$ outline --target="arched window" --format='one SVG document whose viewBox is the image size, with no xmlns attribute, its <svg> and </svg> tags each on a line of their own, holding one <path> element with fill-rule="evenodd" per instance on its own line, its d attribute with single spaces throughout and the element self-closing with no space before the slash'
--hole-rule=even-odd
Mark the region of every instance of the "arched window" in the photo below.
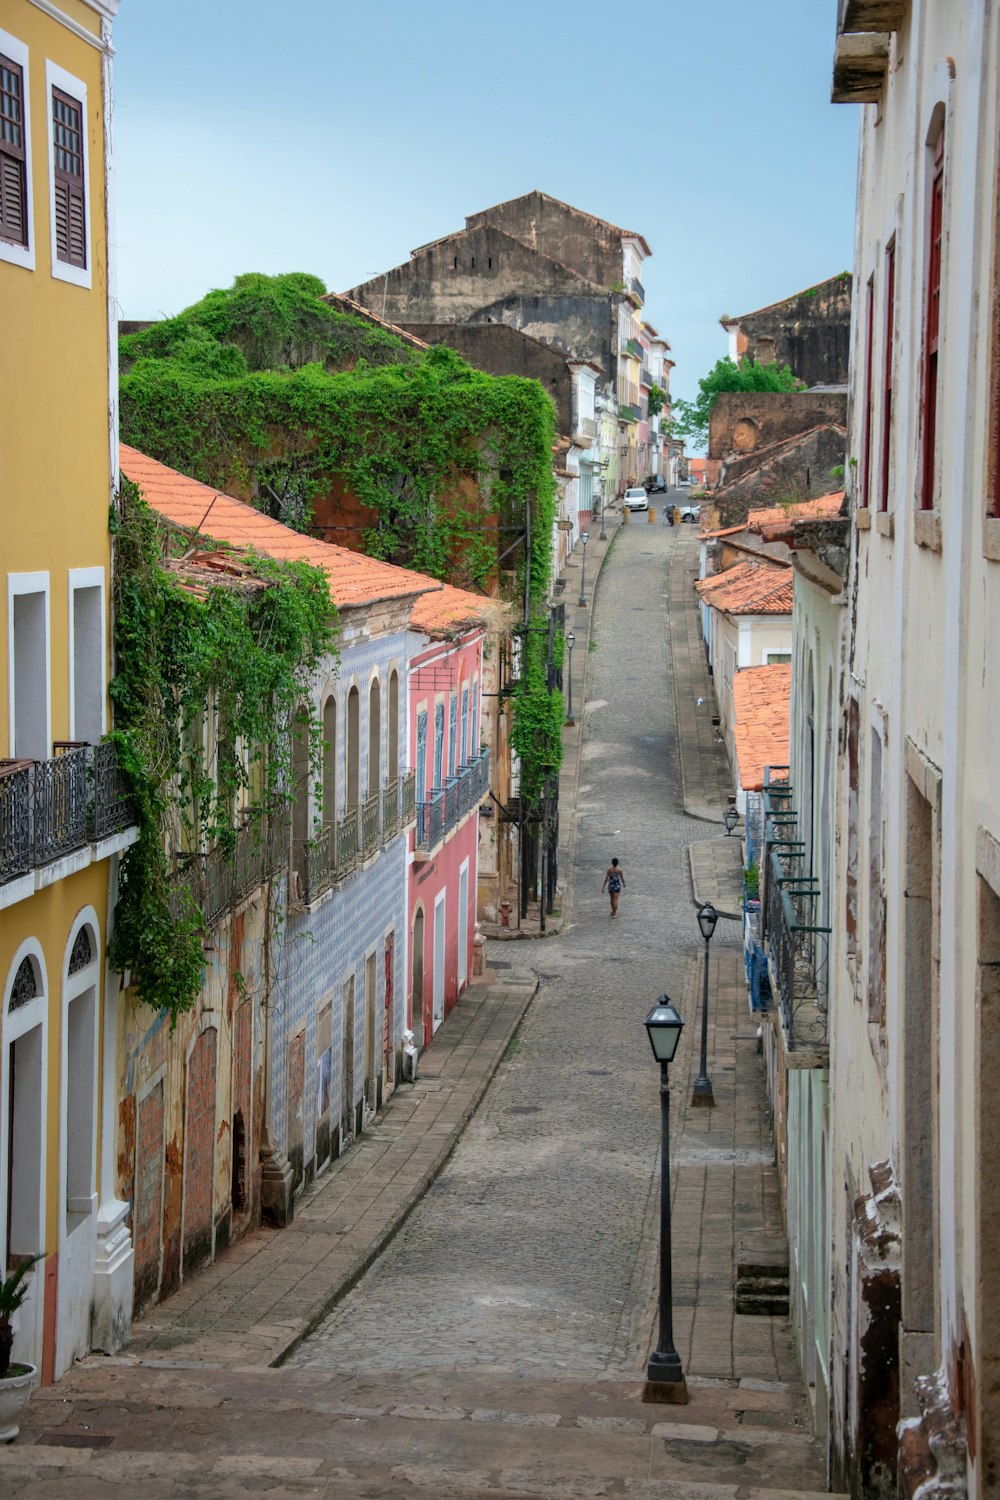
<svg viewBox="0 0 1000 1500">
<path fill-rule="evenodd" d="M 335 824 L 337 816 L 337 700 L 332 694 L 326 701 L 323 711 L 323 820 L 326 825 Z"/>
<path fill-rule="evenodd" d="M 293 867 L 301 871 L 305 844 L 309 836 L 309 735 L 308 716 L 304 708 L 300 708 L 296 716 L 293 733 L 293 775 L 294 797 L 292 827 L 293 841 Z"/>
<path fill-rule="evenodd" d="M 346 805 L 348 810 L 358 807 L 360 800 L 360 708 L 358 688 L 355 686 L 350 689 L 347 708 L 347 774 Z"/>
<path fill-rule="evenodd" d="M 393 782 L 400 776 L 399 751 L 399 680 L 397 671 L 393 669 L 389 676 L 387 714 L 387 780 Z"/>
<path fill-rule="evenodd" d="M 378 792 L 381 782 L 381 694 L 380 683 L 377 677 L 371 681 L 369 693 L 369 712 L 367 758 L 367 779 L 366 794 L 369 798 Z"/>
</svg>

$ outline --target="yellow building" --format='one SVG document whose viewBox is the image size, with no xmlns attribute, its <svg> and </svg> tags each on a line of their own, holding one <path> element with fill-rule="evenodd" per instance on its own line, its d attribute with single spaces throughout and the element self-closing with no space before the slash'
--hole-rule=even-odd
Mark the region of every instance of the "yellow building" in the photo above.
<svg viewBox="0 0 1000 1500">
<path fill-rule="evenodd" d="M 130 817 L 110 745 L 100 743 L 108 727 L 110 562 L 109 507 L 118 474 L 108 223 L 111 26 L 118 0 L 4 0 L 0 9 L 0 303 L 4 332 L 0 380 L 0 588 L 0 971 L 0 1261 L 8 1270 L 23 1256 L 42 1254 L 16 1328 L 13 1358 L 39 1366 L 42 1380 L 52 1380 L 91 1347 L 117 1348 L 131 1317 L 131 1249 L 126 1206 L 112 1198 L 115 1097 L 102 1088 L 105 1056 L 113 1057 L 116 984 L 105 963 L 109 908 L 119 853 L 131 840 Z"/>
</svg>

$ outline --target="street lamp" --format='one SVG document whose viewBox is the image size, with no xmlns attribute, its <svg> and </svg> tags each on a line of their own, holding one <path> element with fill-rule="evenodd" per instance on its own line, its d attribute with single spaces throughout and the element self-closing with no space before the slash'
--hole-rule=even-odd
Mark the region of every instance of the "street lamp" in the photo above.
<svg viewBox="0 0 1000 1500">
<path fill-rule="evenodd" d="M 739 821 L 739 812 L 735 806 L 731 805 L 727 807 L 724 816 L 724 820 L 727 836 L 730 836 L 736 827 Z"/>
<path fill-rule="evenodd" d="M 684 1022 L 667 995 L 663 993 L 644 1020 L 654 1055 L 660 1066 L 661 1144 L 660 1251 L 659 1326 L 656 1348 L 650 1356 L 643 1394 L 643 1402 L 687 1404 L 688 1394 L 680 1357 L 674 1346 L 672 1324 L 672 1286 L 669 1157 L 669 1099 L 668 1066 L 675 1056 Z"/>
<path fill-rule="evenodd" d="M 575 643 L 575 633 L 571 631 L 565 635 L 565 642 L 568 653 L 568 691 L 567 712 L 565 720 L 565 724 L 572 727 L 575 723 L 572 706 L 572 654 Z"/>
<path fill-rule="evenodd" d="M 707 1036 L 709 969 L 709 946 L 718 918 L 716 910 L 710 902 L 705 902 L 697 912 L 697 920 L 705 945 L 700 1062 L 700 1071 L 694 1083 L 691 1102 L 693 1106 L 714 1107 L 714 1096 L 711 1082 L 707 1075 Z"/>
<path fill-rule="evenodd" d="M 589 532 L 583 531 L 580 538 L 583 549 L 580 596 L 578 602 L 578 606 L 586 606 L 585 589 L 586 546 L 589 540 Z"/>
</svg>

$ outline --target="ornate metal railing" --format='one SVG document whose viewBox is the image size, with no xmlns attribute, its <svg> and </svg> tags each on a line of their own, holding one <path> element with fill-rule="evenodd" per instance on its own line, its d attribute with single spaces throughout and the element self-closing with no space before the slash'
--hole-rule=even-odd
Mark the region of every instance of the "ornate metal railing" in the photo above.
<svg viewBox="0 0 1000 1500">
<path fill-rule="evenodd" d="M 57 753 L 53 759 L 35 762 L 32 769 L 33 790 L 32 827 L 33 864 L 43 865 L 84 846 L 88 841 L 88 746 L 64 744 L 55 746 Z"/>
<path fill-rule="evenodd" d="M 474 809 L 489 790 L 489 750 L 483 750 L 467 765 L 460 767 L 456 775 L 447 779 L 444 787 L 432 789 L 430 798 L 416 806 L 416 849 L 420 852 L 428 852 Z"/>
<path fill-rule="evenodd" d="M 118 763 L 115 745 L 104 742 L 93 746 L 92 785 L 93 800 L 92 805 L 93 837 L 100 840 L 121 832 L 135 823 L 135 815 L 128 788 L 127 778 Z"/>
<path fill-rule="evenodd" d="M 5 882 L 27 873 L 31 866 L 31 761 L 6 759 L 0 761 L 0 882 Z"/>
<path fill-rule="evenodd" d="M 826 1045 L 828 1031 L 828 977 L 830 928 L 819 925 L 814 921 L 820 893 L 812 882 L 792 882 L 791 890 L 784 881 L 777 854 L 772 853 L 770 876 L 768 883 L 767 944 L 772 970 L 777 977 L 780 1009 L 790 1049 Z"/>
<path fill-rule="evenodd" d="M 288 858 L 288 823 L 286 814 L 277 813 L 264 820 L 263 824 L 249 824 L 238 830 L 231 846 L 219 846 L 203 854 L 177 854 L 171 904 L 175 918 L 184 911 L 187 897 L 200 910 L 207 925 L 212 927 L 234 906 L 246 899 L 284 867 Z"/>
<path fill-rule="evenodd" d="M 405 828 L 414 822 L 416 814 L 416 778 L 415 771 L 411 771 L 402 779 L 401 790 L 401 827 Z"/>
<path fill-rule="evenodd" d="M 382 799 L 382 840 L 383 846 L 400 832 L 400 781 L 390 781 L 383 790 Z"/>
<path fill-rule="evenodd" d="M 645 298 L 645 290 L 643 285 L 637 277 L 631 277 L 628 282 L 629 290 L 639 297 L 640 301 L 644 302 Z"/>
<path fill-rule="evenodd" d="M 361 852 L 364 857 L 368 857 L 377 849 L 379 842 L 381 802 L 381 794 L 377 791 L 364 801 L 361 810 Z"/>
</svg>

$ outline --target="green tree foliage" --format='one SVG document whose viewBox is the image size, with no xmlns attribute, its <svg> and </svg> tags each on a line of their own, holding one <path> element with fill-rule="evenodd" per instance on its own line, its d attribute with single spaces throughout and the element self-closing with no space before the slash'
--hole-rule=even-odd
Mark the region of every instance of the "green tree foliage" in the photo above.
<svg viewBox="0 0 1000 1500">
<path fill-rule="evenodd" d="M 654 417 L 662 411 L 665 400 L 665 396 L 663 390 L 658 387 L 654 386 L 649 389 L 648 404 L 648 414 L 650 418 Z"/>
<path fill-rule="evenodd" d="M 269 817 L 282 814 L 291 796 L 291 726 L 309 696 L 310 675 L 335 646 L 335 615 L 326 574 L 303 563 L 283 563 L 242 553 L 240 563 L 251 571 L 244 583 L 189 587 L 167 565 L 192 539 L 169 533 L 126 479 L 115 512 L 115 651 L 118 670 L 111 684 L 118 758 L 129 780 L 140 839 L 123 854 L 110 958 L 119 970 L 129 969 L 143 1001 L 176 1017 L 194 1005 L 202 984 L 204 922 L 187 886 L 176 881 L 175 861 L 179 849 L 233 851 L 239 829 L 261 837 Z M 310 723 L 314 759 L 322 749 L 319 725 Z M 213 734 L 205 734 L 207 715 L 214 716 Z M 252 786 L 252 806 L 243 794 Z"/>
<path fill-rule="evenodd" d="M 520 602 L 528 581 L 532 614 L 543 610 L 549 584 L 551 531 L 557 514 L 552 455 L 556 435 L 554 403 L 537 380 L 491 376 L 474 369 L 445 345 L 424 350 L 327 303 L 321 281 L 304 273 L 272 277 L 256 274 L 240 276 L 230 289 L 213 291 L 184 313 L 120 340 L 122 437 L 126 442 L 193 477 L 250 501 L 286 523 L 308 531 L 316 499 L 353 494 L 371 519 L 359 540 L 369 554 L 469 588 L 491 590 L 498 575 L 503 593 Z M 545 684 L 532 669 L 520 684 L 512 702 L 515 723 L 554 715 Z M 531 758 L 558 754 L 525 729 L 527 785 L 536 784 Z M 524 549 L 512 545 L 531 513 L 531 577 L 526 581 Z"/>
<path fill-rule="evenodd" d="M 758 364 L 747 361 L 737 364 L 728 358 L 722 358 L 699 382 L 699 393 L 693 402 L 674 399 L 671 412 L 671 435 L 688 440 L 694 448 L 704 449 L 708 442 L 710 414 L 719 394 L 726 392 L 796 391 L 805 388 L 787 365 Z"/>
</svg>

